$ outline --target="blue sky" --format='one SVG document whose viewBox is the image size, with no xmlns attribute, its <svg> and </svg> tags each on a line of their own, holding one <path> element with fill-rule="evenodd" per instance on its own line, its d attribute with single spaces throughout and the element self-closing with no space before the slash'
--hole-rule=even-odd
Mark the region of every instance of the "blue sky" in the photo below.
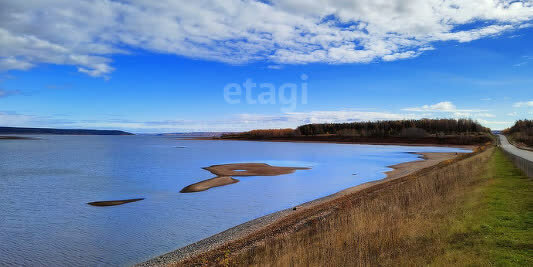
<svg viewBox="0 0 533 267">
<path fill-rule="evenodd" d="M 0 22 L 0 46 L 4 50 L 0 55 L 0 126 L 118 129 L 136 132 L 237 131 L 259 128 L 284 128 L 312 122 L 337 122 L 367 120 L 415 118 L 472 118 L 493 129 L 509 127 L 516 119 L 533 118 L 533 29 L 530 24 L 533 14 L 530 1 L 523 1 L 522 11 L 493 17 L 489 6 L 482 15 L 473 13 L 470 6 L 462 7 L 465 13 L 456 18 L 448 14 L 451 27 L 439 24 L 430 29 L 419 30 L 420 27 L 381 30 L 380 21 L 373 17 L 353 19 L 358 23 L 339 23 L 352 18 L 335 10 L 330 11 L 337 23 L 305 33 L 320 37 L 318 41 L 306 36 L 305 42 L 290 43 L 291 37 L 274 29 L 270 32 L 261 28 L 269 22 L 270 17 L 254 27 L 263 29 L 261 35 L 229 33 L 220 37 L 200 36 L 170 28 L 163 39 L 154 32 L 147 36 L 137 26 L 128 36 L 100 41 L 113 30 L 100 30 L 98 38 L 92 35 L 94 30 L 67 20 L 62 23 L 85 34 L 67 39 L 58 36 L 57 22 L 16 3 L 6 3 L 9 17 L 26 18 L 17 23 Z M 276 19 L 284 27 L 302 19 L 299 25 L 323 26 L 325 14 L 294 14 L 289 1 L 258 7 L 276 9 L 261 12 L 282 12 L 295 16 Z M 245 93 L 243 84 L 247 79 L 257 84 L 268 83 L 274 89 L 254 88 L 251 95 Z M 229 96 L 239 104 L 228 103 L 225 87 L 238 83 L 243 94 Z M 353 37 L 331 41 L 331 33 L 319 36 L 325 30 L 336 33 L 348 31 Z M 258 103 L 258 95 L 272 91 L 277 97 L 265 104 Z M 168 46 L 159 46 L 176 33 L 186 36 Z M 282 85 L 294 86 L 294 92 L 285 90 L 285 99 L 279 100 Z M 75 12 L 78 8 L 57 4 L 57 10 Z M 269 34 L 268 41 L 256 42 L 257 37 Z M 217 34 L 220 30 L 216 22 L 204 27 L 214 27 Z M 130 42 L 134 37 L 144 38 L 148 41 Z M 126 22 L 116 22 L 121 33 Z M 33 16 L 35 21 L 28 27 L 27 17 Z M 185 17 L 179 8 L 172 15 Z M 136 18 L 154 14 L 135 14 Z M 118 3 L 114 1 L 102 1 L 110 5 Z M 235 5 L 239 8 L 251 8 L 245 5 Z M 478 16 L 489 17 L 485 22 Z M 392 38 L 387 32 L 395 30 Z M 197 38 L 194 42 L 182 41 L 192 39 Z M 235 20 L 247 18 L 228 17 Z M 164 22 L 153 22 L 165 26 Z M 359 14 L 354 10 L 352 16 Z"/>
</svg>

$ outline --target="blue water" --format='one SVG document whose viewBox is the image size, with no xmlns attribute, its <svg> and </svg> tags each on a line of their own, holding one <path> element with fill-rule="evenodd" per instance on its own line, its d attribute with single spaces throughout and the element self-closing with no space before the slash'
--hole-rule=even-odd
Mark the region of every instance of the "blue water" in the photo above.
<svg viewBox="0 0 533 267">
<path fill-rule="evenodd" d="M 460 149 L 437 147 L 379 146 L 344 144 L 268 142 L 224 141 L 194 141 L 152 136 L 52 136 L 40 136 L 41 140 L 0 140 L 0 265 L 72 265 L 81 266 L 133 264 L 176 249 L 252 219 L 334 193 L 346 188 L 385 177 L 383 171 L 391 170 L 385 166 L 416 160 L 418 156 L 404 152 L 466 152 Z M 262 162 L 280 166 L 312 167 L 310 170 L 299 170 L 292 174 L 270 177 L 238 177 L 239 183 L 195 193 L 182 194 L 178 191 L 189 184 L 214 177 L 202 168 L 212 164 Z M 145 200 L 113 207 L 93 207 L 85 203 L 93 201 L 136 198 L 141 197 Z"/>
</svg>

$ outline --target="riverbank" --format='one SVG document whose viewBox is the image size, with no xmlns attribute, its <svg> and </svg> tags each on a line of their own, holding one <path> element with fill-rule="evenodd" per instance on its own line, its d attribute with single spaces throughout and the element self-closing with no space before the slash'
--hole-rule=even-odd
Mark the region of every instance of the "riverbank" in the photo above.
<svg viewBox="0 0 533 267">
<path fill-rule="evenodd" d="M 403 140 L 399 139 L 394 141 L 390 140 L 368 140 L 364 141 L 360 140 L 359 141 L 347 140 L 321 139 L 285 139 L 281 138 L 275 139 L 256 139 L 234 138 L 224 138 L 224 139 L 217 137 L 196 137 L 192 138 L 180 138 L 176 140 L 218 141 L 222 141 L 265 142 L 278 142 L 301 143 L 324 143 L 345 144 L 368 145 L 384 145 L 407 146 L 419 147 L 420 146 L 448 147 L 467 149 L 472 150 L 481 145 L 485 145 L 491 142 L 480 144 L 473 145 L 471 144 L 452 144 L 433 142 L 425 140 L 418 142 L 410 142 L 407 140 Z"/>
<path fill-rule="evenodd" d="M 339 202 L 343 202 L 346 197 L 353 197 L 365 191 L 380 185 L 388 183 L 421 171 L 458 156 L 463 157 L 465 155 L 457 155 L 457 153 L 418 153 L 423 160 L 399 164 L 394 166 L 390 166 L 393 170 L 387 173 L 387 178 L 346 189 L 335 194 L 306 203 L 299 206 L 274 213 L 251 221 L 232 228 L 211 237 L 169 253 L 157 257 L 139 265 L 140 266 L 168 265 L 197 263 L 199 260 L 208 259 L 208 262 L 215 262 L 221 255 L 225 255 L 224 248 L 229 247 L 231 252 L 240 251 L 255 243 L 264 241 L 264 239 L 274 234 L 283 234 L 290 230 L 294 225 L 299 225 L 306 221 L 326 215 L 331 214 L 336 208 Z"/>
</svg>

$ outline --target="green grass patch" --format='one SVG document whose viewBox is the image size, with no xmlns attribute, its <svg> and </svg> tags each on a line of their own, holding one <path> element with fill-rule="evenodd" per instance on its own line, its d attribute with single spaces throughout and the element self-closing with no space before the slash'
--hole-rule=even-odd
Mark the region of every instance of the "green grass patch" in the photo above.
<svg viewBox="0 0 533 267">
<path fill-rule="evenodd" d="M 447 226 L 445 238 L 445 248 L 443 254 L 434 259 L 433 265 L 485 265 L 508 266 L 533 266 L 533 181 L 527 177 L 509 161 L 501 150 L 497 149 L 491 159 L 489 169 L 483 183 L 474 189 L 466 199 L 463 206 L 458 210 L 452 213 L 453 218 Z"/>
</svg>

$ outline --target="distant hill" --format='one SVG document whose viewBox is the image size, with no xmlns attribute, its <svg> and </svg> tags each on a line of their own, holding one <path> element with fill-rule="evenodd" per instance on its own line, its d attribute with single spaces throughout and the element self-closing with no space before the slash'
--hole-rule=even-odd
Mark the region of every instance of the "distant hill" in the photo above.
<svg viewBox="0 0 533 267">
<path fill-rule="evenodd" d="M 44 134 L 67 135 L 132 135 L 134 134 L 118 130 L 98 130 L 76 129 L 65 129 L 43 128 L 31 128 L 9 127 L 0 127 L 0 134 Z"/>
</svg>

